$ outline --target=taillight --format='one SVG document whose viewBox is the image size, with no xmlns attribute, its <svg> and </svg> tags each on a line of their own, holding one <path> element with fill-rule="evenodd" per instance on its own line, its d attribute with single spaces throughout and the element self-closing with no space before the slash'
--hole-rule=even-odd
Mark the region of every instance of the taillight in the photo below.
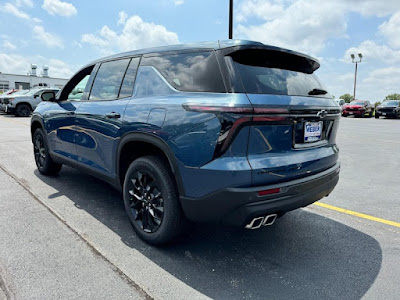
<svg viewBox="0 0 400 300">
<path fill-rule="evenodd" d="M 261 107 L 263 106 L 254 107 L 251 105 L 229 106 L 220 106 L 201 104 L 195 104 L 187 103 L 182 105 L 185 110 L 203 113 L 214 113 L 218 118 L 221 124 L 221 127 L 214 154 L 214 158 L 222 156 L 228 149 L 239 132 L 243 127 L 247 126 L 253 122 L 259 123 L 260 122 L 274 122 L 287 120 L 289 116 L 289 110 L 285 108 L 271 107 Z"/>
</svg>

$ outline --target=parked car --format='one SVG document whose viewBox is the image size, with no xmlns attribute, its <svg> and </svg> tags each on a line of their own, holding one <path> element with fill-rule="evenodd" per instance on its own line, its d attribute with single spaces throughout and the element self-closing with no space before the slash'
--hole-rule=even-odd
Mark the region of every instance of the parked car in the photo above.
<svg viewBox="0 0 400 300">
<path fill-rule="evenodd" d="M 376 107 L 375 116 L 375 118 L 379 118 L 380 116 L 391 117 L 398 119 L 400 115 L 400 101 L 396 100 L 385 100 L 387 101 L 383 101 L 380 105 Z"/>
<path fill-rule="evenodd" d="M 353 115 L 359 117 L 365 117 L 366 115 L 369 117 L 373 117 L 374 107 L 369 101 L 361 100 L 354 100 L 349 103 L 344 105 L 343 107 L 342 114 L 343 117 L 347 117 L 349 115 Z"/>
<path fill-rule="evenodd" d="M 313 73 L 320 66 L 317 60 L 301 53 L 248 41 L 230 40 L 213 43 L 190 44 L 139 50 L 107 57 L 88 64 L 72 77 L 59 93 L 45 92 L 31 119 L 31 130 L 35 161 L 39 172 L 45 175 L 57 174 L 65 164 L 86 172 L 112 184 L 122 192 L 127 214 L 136 234 L 150 244 L 159 245 L 171 241 L 185 230 L 187 220 L 230 225 L 254 229 L 273 224 L 276 218 L 291 210 L 306 206 L 328 195 L 338 182 L 340 168 L 336 138 L 341 110 Z"/>
<path fill-rule="evenodd" d="M 41 101 L 41 94 L 46 91 L 50 91 L 55 93 L 60 90 L 57 88 L 38 88 L 34 89 L 30 89 L 27 93 L 23 94 L 13 95 L 10 97 L 3 99 L 3 103 L 5 112 L 12 113 L 19 117 L 28 117 L 36 107 Z"/>
<path fill-rule="evenodd" d="M 6 111 L 7 103 L 8 105 L 9 101 L 8 99 L 23 95 L 29 92 L 29 90 L 19 90 L 9 94 L 1 94 L 0 97 L 0 111 Z"/>
</svg>

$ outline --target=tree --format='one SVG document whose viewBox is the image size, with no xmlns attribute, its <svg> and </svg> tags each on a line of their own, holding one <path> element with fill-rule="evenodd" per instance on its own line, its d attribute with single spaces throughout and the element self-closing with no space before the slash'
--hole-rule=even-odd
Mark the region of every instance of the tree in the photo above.
<svg viewBox="0 0 400 300">
<path fill-rule="evenodd" d="M 347 93 L 345 94 L 341 96 L 340 95 L 340 99 L 344 99 L 346 103 L 350 103 L 353 99 L 354 101 L 354 97 L 351 95 Z"/>
<path fill-rule="evenodd" d="M 374 104 L 375 110 L 377 106 L 381 104 L 381 102 L 379 101 L 375 102 Z"/>
<path fill-rule="evenodd" d="M 385 97 L 385 100 L 400 100 L 400 94 L 394 93 L 392 94 L 390 94 Z"/>
</svg>

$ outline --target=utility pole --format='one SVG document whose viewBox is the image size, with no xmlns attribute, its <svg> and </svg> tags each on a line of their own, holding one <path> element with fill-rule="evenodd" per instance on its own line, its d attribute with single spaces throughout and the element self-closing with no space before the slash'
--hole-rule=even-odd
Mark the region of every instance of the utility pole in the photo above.
<svg viewBox="0 0 400 300">
<path fill-rule="evenodd" d="M 232 39 L 233 37 L 233 0 L 228 0 L 230 1 L 229 8 L 229 39 Z"/>
<path fill-rule="evenodd" d="M 355 60 L 355 55 L 353 54 L 351 54 L 352 62 L 355 63 L 355 72 L 354 85 L 353 100 L 355 100 L 356 92 L 356 87 L 357 71 L 358 63 L 361 63 L 362 57 L 363 57 L 361 53 L 358 53 L 359 60 Z"/>
</svg>

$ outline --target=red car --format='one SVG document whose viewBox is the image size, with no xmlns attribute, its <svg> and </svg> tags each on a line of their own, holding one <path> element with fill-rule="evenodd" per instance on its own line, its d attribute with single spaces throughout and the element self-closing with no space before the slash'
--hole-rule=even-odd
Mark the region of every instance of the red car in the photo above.
<svg viewBox="0 0 400 300">
<path fill-rule="evenodd" d="M 344 105 L 343 107 L 342 114 L 343 117 L 347 117 L 348 115 L 352 115 L 360 117 L 364 117 L 368 114 L 368 117 L 372 117 L 374 110 L 374 108 L 369 101 L 361 100 L 354 100 L 349 103 Z"/>
</svg>

